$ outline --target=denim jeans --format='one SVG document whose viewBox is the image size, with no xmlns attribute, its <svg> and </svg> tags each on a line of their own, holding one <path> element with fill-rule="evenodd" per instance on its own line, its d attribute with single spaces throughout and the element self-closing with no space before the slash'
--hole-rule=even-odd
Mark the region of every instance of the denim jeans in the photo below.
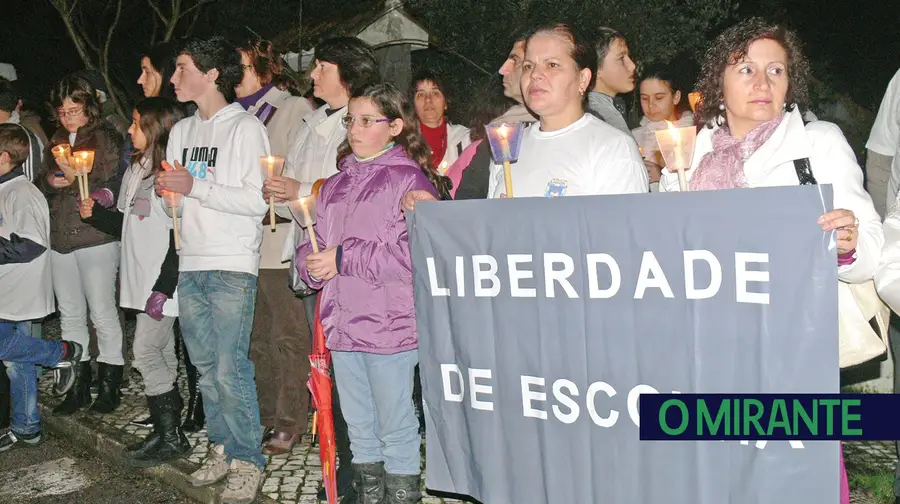
<svg viewBox="0 0 900 504">
<path fill-rule="evenodd" d="M 56 341 L 49 341 L 32 337 L 31 322 L 0 322 L 0 360 L 4 361 L 10 384 L 10 396 L 12 408 L 11 423 L 11 430 L 17 434 L 30 435 L 40 431 L 40 419 L 37 402 L 38 393 L 37 384 L 37 366 L 52 366 L 58 364 L 64 353 L 63 343 Z"/>
<path fill-rule="evenodd" d="M 414 369 L 418 360 L 417 349 L 390 355 L 384 355 L 359 352 L 332 352 L 336 382 L 340 397 L 341 409 L 348 426 L 353 463 L 367 463 L 384 461 L 386 471 L 391 474 L 404 475 L 420 474 L 420 446 L 419 423 L 415 414 L 412 396 Z"/>
<path fill-rule="evenodd" d="M 261 452 L 261 432 L 254 366 L 249 357 L 250 338 L 257 292 L 257 277 L 252 274 L 219 270 L 213 271 L 188 271 L 180 273 L 178 286 L 179 298 L 179 320 L 185 344 L 191 361 L 201 374 L 197 385 L 201 392 L 208 426 L 208 438 L 216 445 L 223 445 L 228 461 L 234 458 L 255 464 L 261 468 L 265 467 L 265 459 Z"/>
</svg>

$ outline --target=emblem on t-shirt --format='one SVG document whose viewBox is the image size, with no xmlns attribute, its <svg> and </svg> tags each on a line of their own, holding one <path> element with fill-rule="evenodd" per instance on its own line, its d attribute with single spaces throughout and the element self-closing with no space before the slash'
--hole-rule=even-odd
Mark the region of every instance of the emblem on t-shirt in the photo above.
<svg viewBox="0 0 900 504">
<path fill-rule="evenodd" d="M 563 179 L 554 178 L 549 182 L 545 191 L 545 197 L 551 198 L 564 196 L 566 191 L 568 187 L 567 180 Z"/>
</svg>

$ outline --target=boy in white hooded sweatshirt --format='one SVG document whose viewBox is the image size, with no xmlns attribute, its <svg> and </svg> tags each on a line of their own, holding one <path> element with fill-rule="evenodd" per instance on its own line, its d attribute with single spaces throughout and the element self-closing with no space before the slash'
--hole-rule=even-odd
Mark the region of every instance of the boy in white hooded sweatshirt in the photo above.
<svg viewBox="0 0 900 504">
<path fill-rule="evenodd" d="M 180 323 L 189 356 L 200 372 L 199 385 L 203 398 L 211 447 L 206 461 L 189 479 L 196 486 L 208 486 L 228 477 L 220 502 L 232 504 L 252 502 L 256 497 L 265 460 L 261 453 L 261 433 L 254 367 L 248 356 L 256 296 L 263 217 L 269 208 L 260 195 L 263 180 L 258 159 L 271 153 L 264 125 L 233 101 L 235 85 L 243 78 L 240 57 L 233 46 L 220 37 L 189 41 L 176 59 L 176 69 L 171 80 L 179 102 L 195 101 L 199 112 L 175 125 L 170 135 L 166 157 L 175 169 L 157 175 L 157 192 L 169 191 L 184 195 L 180 212 L 181 241 L 178 290 Z"/>
</svg>

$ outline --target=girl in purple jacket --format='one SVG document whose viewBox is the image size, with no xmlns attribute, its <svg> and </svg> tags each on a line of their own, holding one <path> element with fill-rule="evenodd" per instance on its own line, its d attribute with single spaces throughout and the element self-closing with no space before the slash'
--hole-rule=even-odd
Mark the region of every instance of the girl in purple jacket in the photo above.
<svg viewBox="0 0 900 504">
<path fill-rule="evenodd" d="M 332 355 L 341 408 L 349 428 L 356 491 L 365 496 L 365 502 L 412 503 L 419 501 L 420 455 L 419 425 L 412 400 L 414 369 L 417 363 L 417 340 L 410 255 L 406 223 L 400 205 L 403 195 L 412 190 L 426 190 L 436 196 L 450 192 L 446 178 L 438 177 L 430 163 L 430 151 L 419 133 L 417 121 L 404 95 L 389 83 L 369 87 L 351 99 L 344 124 L 349 133 L 338 154 L 339 173 L 326 180 L 316 200 L 317 218 L 314 235 L 324 250 L 313 255 L 308 238 L 298 247 L 296 264 L 301 277 L 312 287 L 320 290 L 320 317 Z"/>
</svg>

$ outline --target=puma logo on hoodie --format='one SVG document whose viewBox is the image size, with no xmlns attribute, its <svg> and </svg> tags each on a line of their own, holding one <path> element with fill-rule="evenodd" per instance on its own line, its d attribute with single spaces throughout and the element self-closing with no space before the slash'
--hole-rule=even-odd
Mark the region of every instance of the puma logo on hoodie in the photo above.
<svg viewBox="0 0 900 504">
<path fill-rule="evenodd" d="M 239 104 L 233 103 L 221 109 L 208 119 L 203 120 L 198 113 L 177 123 L 171 131 L 166 156 L 170 162 L 179 159 L 195 179 L 190 193 L 184 198 L 181 210 L 181 248 L 179 254 L 181 271 L 228 271 L 258 274 L 260 245 L 262 240 L 262 217 L 268 212 L 268 204 L 262 197 L 263 176 L 260 167 L 260 158 L 269 155 L 270 147 L 265 128 L 257 118 L 243 109 Z"/>
</svg>

